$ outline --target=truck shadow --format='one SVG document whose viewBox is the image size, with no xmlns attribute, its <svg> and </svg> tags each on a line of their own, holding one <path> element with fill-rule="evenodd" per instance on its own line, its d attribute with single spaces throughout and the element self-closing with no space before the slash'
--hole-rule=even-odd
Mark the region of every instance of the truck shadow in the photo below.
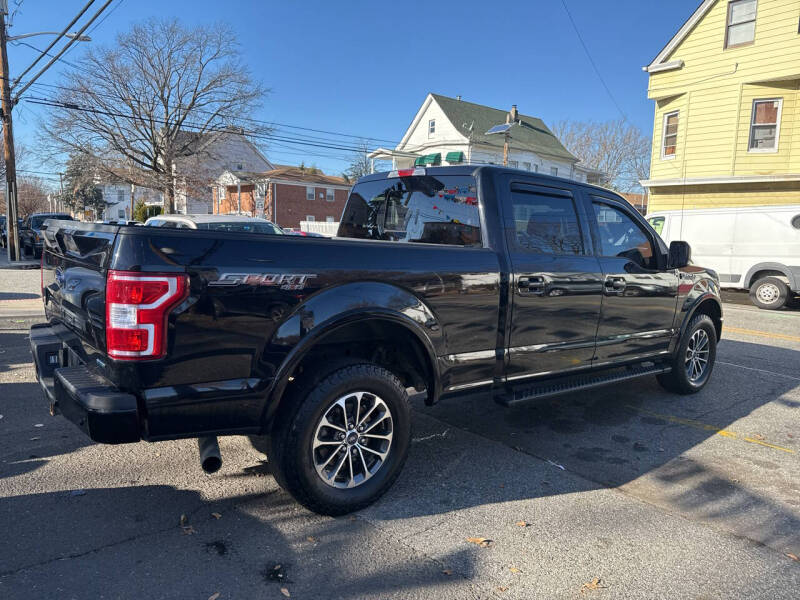
<svg viewBox="0 0 800 600">
<path fill-rule="evenodd" d="M 398 492 L 390 492 L 389 497 L 409 495 L 414 482 L 434 478 L 437 497 L 446 498 L 438 512 L 466 509 L 484 502 L 506 502 L 522 498 L 578 492 L 574 478 L 560 476 L 569 473 L 580 475 L 584 490 L 601 487 L 620 488 L 661 507 L 722 526 L 752 540 L 795 554 L 800 548 L 800 485 L 792 474 L 800 467 L 800 436 L 789 423 L 796 423 L 800 409 L 800 394 L 790 394 L 800 386 L 800 351 L 727 340 L 721 345 L 714 377 L 707 388 L 692 397 L 668 394 L 651 378 L 533 402 L 511 408 L 500 407 L 487 398 L 445 401 L 429 409 L 415 398 L 417 412 L 431 415 L 440 422 L 431 429 L 447 433 L 447 426 L 463 429 L 506 446 L 519 453 L 541 459 L 543 463 L 530 465 L 525 475 L 480 460 L 470 463 L 469 474 L 455 465 L 452 481 L 425 463 L 460 462 L 459 456 L 448 456 L 448 441 L 435 433 L 412 449 L 416 451 Z M 405 518 L 437 512 L 435 502 L 409 503 L 403 506 L 391 501 L 387 518 Z M 766 355 L 769 363 L 782 365 L 785 375 L 740 367 L 741 357 Z M 491 476 L 482 490 L 459 482 L 459 477 L 485 478 Z M 742 425 L 736 422 L 769 405 L 769 416 L 755 417 Z M 749 427 L 768 426 L 773 436 L 769 438 Z M 420 458 L 421 445 L 429 446 Z M 702 452 L 696 449 L 707 441 Z"/>
<path fill-rule="evenodd" d="M 278 491 L 247 493 L 210 501 L 206 494 L 160 484 L 133 487 L 105 488 L 23 495 L 0 500 L 0 512 L 4 517 L 4 542 L 0 547 L 0 578 L 5 598 L 57 597 L 116 598 L 206 598 L 220 591 L 225 598 L 283 597 L 279 588 L 287 588 L 294 597 L 327 598 L 401 597 L 413 593 L 435 596 L 437 587 L 463 587 L 463 597 L 470 595 L 468 580 L 443 574 L 440 562 L 419 559 L 405 547 L 391 547 L 392 541 L 361 519 L 320 517 L 302 510 L 285 494 Z M 449 564 L 470 562 L 469 548 L 439 558 Z"/>
</svg>

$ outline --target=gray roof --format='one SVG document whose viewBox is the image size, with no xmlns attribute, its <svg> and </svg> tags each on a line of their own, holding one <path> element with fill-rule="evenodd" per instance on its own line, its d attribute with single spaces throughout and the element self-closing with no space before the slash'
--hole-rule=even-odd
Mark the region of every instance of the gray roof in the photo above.
<svg viewBox="0 0 800 600">
<path fill-rule="evenodd" d="M 506 122 L 507 111 L 435 94 L 431 94 L 455 128 L 467 135 L 462 125 L 466 123 L 468 128 L 474 120 L 472 142 L 499 147 L 503 147 L 503 135 L 486 136 L 486 132 L 492 127 Z M 577 158 L 566 149 L 541 119 L 519 113 L 519 121 L 510 130 L 511 148 L 527 150 L 549 156 L 577 162 Z"/>
</svg>

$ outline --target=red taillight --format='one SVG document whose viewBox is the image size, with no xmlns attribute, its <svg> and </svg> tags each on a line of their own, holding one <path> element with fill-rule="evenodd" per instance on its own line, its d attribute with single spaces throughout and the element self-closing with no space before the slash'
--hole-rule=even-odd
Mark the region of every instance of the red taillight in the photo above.
<svg viewBox="0 0 800 600">
<path fill-rule="evenodd" d="M 110 357 L 121 360 L 132 360 L 151 359 L 163 357 L 166 352 L 167 330 L 167 319 L 170 311 L 188 296 L 188 277 L 184 274 L 162 274 L 119 271 L 111 270 L 108 274 L 106 285 L 106 338 L 107 352 Z"/>
</svg>

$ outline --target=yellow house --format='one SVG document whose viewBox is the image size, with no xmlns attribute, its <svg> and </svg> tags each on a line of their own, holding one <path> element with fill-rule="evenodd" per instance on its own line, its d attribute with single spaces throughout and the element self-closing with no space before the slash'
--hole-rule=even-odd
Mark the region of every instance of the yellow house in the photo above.
<svg viewBox="0 0 800 600">
<path fill-rule="evenodd" d="M 655 113 L 650 178 L 642 183 L 650 192 L 648 211 L 718 207 L 800 204 L 800 0 L 705 0 L 645 70 L 649 75 L 648 97 L 655 101 Z"/>
</svg>

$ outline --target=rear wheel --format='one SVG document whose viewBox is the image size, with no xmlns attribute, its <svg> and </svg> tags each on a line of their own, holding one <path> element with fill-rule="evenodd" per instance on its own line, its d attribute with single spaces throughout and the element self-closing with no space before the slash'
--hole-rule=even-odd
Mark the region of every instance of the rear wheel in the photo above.
<svg viewBox="0 0 800 600">
<path fill-rule="evenodd" d="M 754 305 L 760 308 L 765 309 L 772 310 L 781 308 L 789 302 L 792 296 L 788 284 L 779 278 L 770 276 L 759 279 L 751 286 L 749 293 L 750 298 Z"/>
<path fill-rule="evenodd" d="M 701 390 L 709 380 L 715 363 L 717 342 L 716 329 L 712 320 L 708 315 L 701 314 L 694 317 L 687 327 L 679 343 L 678 348 L 672 362 L 672 371 L 657 375 L 658 382 L 667 390 L 681 394 L 692 394 Z"/>
<path fill-rule="evenodd" d="M 338 369 L 323 378 L 309 390 L 300 391 L 285 401 L 290 402 L 278 417 L 270 437 L 269 455 L 277 482 L 299 502 L 314 512 L 330 515 L 341 515 L 363 508 L 378 499 L 396 480 L 407 457 L 411 436 L 410 408 L 405 388 L 394 374 L 374 364 L 357 364 Z"/>
</svg>

